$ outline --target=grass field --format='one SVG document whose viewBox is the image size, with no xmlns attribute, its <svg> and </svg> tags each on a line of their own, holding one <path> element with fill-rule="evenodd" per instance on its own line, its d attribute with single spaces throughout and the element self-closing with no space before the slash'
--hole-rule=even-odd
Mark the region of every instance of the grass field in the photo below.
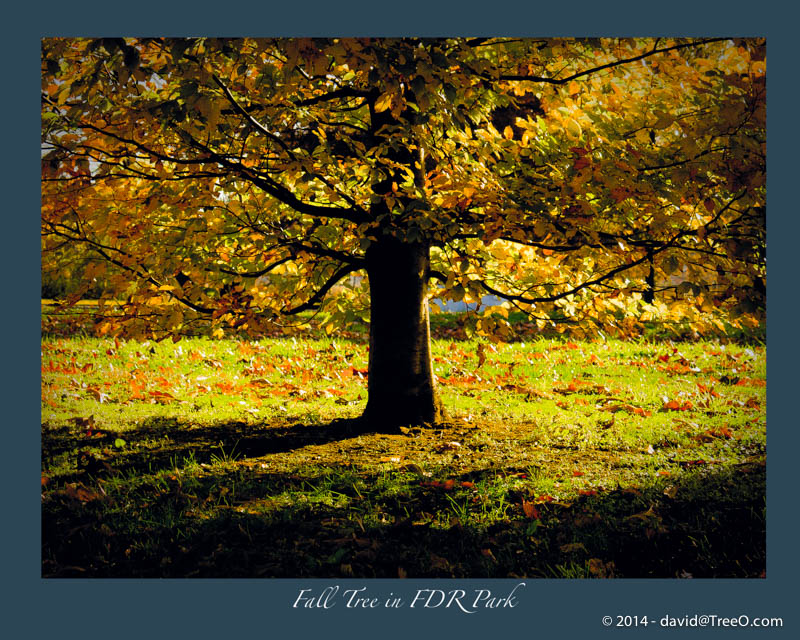
<svg viewBox="0 0 800 640">
<path fill-rule="evenodd" d="M 350 428 L 366 402 L 367 344 L 357 335 L 334 339 L 304 335 L 251 341 L 192 338 L 178 342 L 144 343 L 87 338 L 45 337 L 42 342 L 42 451 L 43 575 L 50 577 L 641 577 L 763 577 L 765 569 L 766 352 L 763 346 L 706 341 L 684 342 L 535 340 L 497 345 L 465 340 L 434 340 L 434 369 L 451 419 L 437 428 L 414 428 L 399 436 L 354 434 Z"/>
</svg>

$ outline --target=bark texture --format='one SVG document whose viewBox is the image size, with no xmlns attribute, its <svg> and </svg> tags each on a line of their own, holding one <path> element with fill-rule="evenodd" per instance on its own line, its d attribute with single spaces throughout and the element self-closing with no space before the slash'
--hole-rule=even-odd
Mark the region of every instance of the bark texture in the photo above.
<svg viewBox="0 0 800 640">
<path fill-rule="evenodd" d="M 400 426 L 434 424 L 444 419 L 444 411 L 436 390 L 431 366 L 429 312 L 426 298 L 429 266 L 429 248 L 426 244 L 401 242 L 390 235 L 370 245 L 366 253 L 371 303 L 369 354 L 368 402 L 363 416 L 370 429 L 383 432 L 397 432 Z"/>
</svg>

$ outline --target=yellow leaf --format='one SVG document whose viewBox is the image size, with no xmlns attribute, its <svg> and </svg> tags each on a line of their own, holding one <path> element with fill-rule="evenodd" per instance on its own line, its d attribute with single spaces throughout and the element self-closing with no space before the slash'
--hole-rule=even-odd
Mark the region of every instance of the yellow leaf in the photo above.
<svg viewBox="0 0 800 640">
<path fill-rule="evenodd" d="M 380 96 L 377 100 L 375 104 L 375 111 L 380 112 L 384 111 L 390 108 L 392 100 L 392 91 L 387 91 Z"/>
<path fill-rule="evenodd" d="M 580 124 L 574 119 L 569 118 L 565 120 L 565 130 L 569 138 L 573 140 L 578 140 L 582 135 L 582 129 Z"/>
<path fill-rule="evenodd" d="M 569 83 L 568 88 L 568 92 L 570 95 L 574 95 L 580 92 L 580 85 L 574 80 Z"/>
<path fill-rule="evenodd" d="M 514 136 L 514 134 L 513 130 L 511 126 L 507 126 L 504 128 L 503 135 L 507 140 L 512 140 Z"/>
<path fill-rule="evenodd" d="M 649 132 L 643 129 L 638 131 L 635 135 L 636 140 L 641 144 L 646 145 L 650 143 L 650 139 Z"/>
</svg>

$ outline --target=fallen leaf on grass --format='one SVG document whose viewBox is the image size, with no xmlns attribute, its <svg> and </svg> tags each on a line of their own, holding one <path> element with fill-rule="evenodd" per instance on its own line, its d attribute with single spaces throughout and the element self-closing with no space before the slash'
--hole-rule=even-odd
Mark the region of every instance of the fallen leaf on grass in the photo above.
<svg viewBox="0 0 800 640">
<path fill-rule="evenodd" d="M 652 416 L 652 412 L 626 403 L 621 404 L 614 404 L 603 407 L 603 410 L 614 413 L 621 411 L 644 417 L 648 417 Z"/>
<path fill-rule="evenodd" d="M 746 377 L 742 377 L 737 383 L 736 381 L 736 386 L 745 386 L 762 387 L 766 386 L 766 380 L 762 379 L 755 379 Z"/>
<path fill-rule="evenodd" d="M 99 390 L 99 388 L 93 386 L 91 387 L 87 387 L 87 392 L 89 392 L 98 402 L 103 403 L 109 400 L 109 396 Z"/>
<path fill-rule="evenodd" d="M 613 561 L 611 561 L 604 563 L 601 559 L 593 558 L 589 560 L 588 568 L 591 574 L 599 578 L 614 578 L 616 566 Z"/>
<path fill-rule="evenodd" d="M 559 548 L 562 553 L 588 552 L 583 544 L 579 542 L 576 543 L 570 543 L 562 545 Z"/>
<path fill-rule="evenodd" d="M 69 483 L 65 485 L 64 494 L 68 497 L 83 502 L 88 502 L 101 499 L 103 496 L 99 493 L 91 491 L 82 485 L 75 483 Z"/>
<path fill-rule="evenodd" d="M 691 401 L 670 400 L 665 397 L 663 401 L 662 409 L 666 410 L 679 411 L 688 411 L 693 409 L 693 405 Z"/>
<path fill-rule="evenodd" d="M 705 443 L 713 441 L 715 439 L 728 439 L 732 438 L 733 434 L 730 428 L 724 426 L 721 427 L 709 429 L 702 433 L 691 437 L 696 441 Z"/>
<path fill-rule="evenodd" d="M 663 493 L 664 495 L 671 499 L 675 499 L 675 498 L 677 494 L 678 490 L 677 486 L 671 485 L 666 488 L 665 489 Z"/>
<path fill-rule="evenodd" d="M 627 520 L 639 519 L 645 521 L 649 520 L 651 518 L 659 518 L 658 514 L 654 512 L 654 505 L 651 505 L 647 511 L 642 512 L 630 515 L 625 518 Z"/>
<path fill-rule="evenodd" d="M 431 553 L 429 557 L 429 565 L 431 568 L 444 570 L 447 571 L 451 570 L 450 564 L 447 559 Z"/>
<path fill-rule="evenodd" d="M 538 520 L 540 516 L 539 512 L 534 503 L 523 499 L 522 504 L 523 511 L 527 517 L 533 520 Z"/>
<path fill-rule="evenodd" d="M 714 397 L 721 397 L 719 393 L 712 388 L 698 382 L 696 386 L 701 393 L 706 393 Z"/>
<path fill-rule="evenodd" d="M 492 549 L 482 549 L 481 552 L 484 557 L 486 557 L 492 561 L 492 562 L 496 563 L 498 562 L 491 550 Z"/>
<path fill-rule="evenodd" d="M 162 404 L 166 404 L 171 402 L 178 401 L 178 398 L 167 392 L 159 391 L 152 391 L 148 393 L 152 399 L 156 402 Z"/>
</svg>

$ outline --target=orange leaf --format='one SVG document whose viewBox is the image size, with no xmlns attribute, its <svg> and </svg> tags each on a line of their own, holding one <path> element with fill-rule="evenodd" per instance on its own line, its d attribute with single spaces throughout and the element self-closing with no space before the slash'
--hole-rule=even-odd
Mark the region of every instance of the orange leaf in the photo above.
<svg viewBox="0 0 800 640">
<path fill-rule="evenodd" d="M 523 498 L 522 505 L 523 511 L 527 517 L 534 520 L 538 520 L 540 516 L 539 512 L 534 503 L 528 501 Z"/>
<path fill-rule="evenodd" d="M 663 408 L 667 410 L 680 411 L 687 411 L 693 409 L 693 404 L 689 401 L 685 401 L 682 403 L 676 400 L 664 401 Z"/>
<path fill-rule="evenodd" d="M 177 398 L 171 394 L 167 392 L 157 391 L 152 391 L 148 394 L 157 402 L 163 404 L 168 403 L 173 401 L 177 401 Z"/>
</svg>

